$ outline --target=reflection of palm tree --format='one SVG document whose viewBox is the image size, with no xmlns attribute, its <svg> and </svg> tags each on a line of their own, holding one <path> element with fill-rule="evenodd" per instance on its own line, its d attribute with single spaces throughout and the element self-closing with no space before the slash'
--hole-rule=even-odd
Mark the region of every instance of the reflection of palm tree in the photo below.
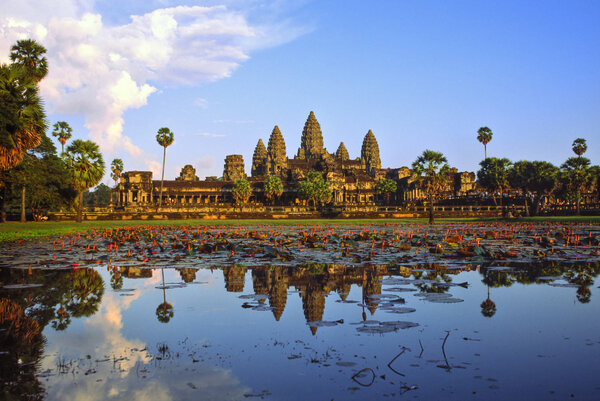
<svg viewBox="0 0 600 401">
<path fill-rule="evenodd" d="M 110 274 L 111 276 L 110 283 L 113 290 L 118 290 L 122 289 L 123 285 L 123 277 L 118 269 L 115 268 L 114 270 L 111 270 Z"/>
<path fill-rule="evenodd" d="M 587 286 L 583 285 L 579 287 L 578 287 L 576 296 L 578 301 L 581 303 L 589 303 L 591 299 L 591 291 Z"/>
<path fill-rule="evenodd" d="M 162 278 L 163 298 L 163 303 L 159 304 L 156 310 L 156 315 L 159 322 L 164 323 L 168 323 L 174 315 L 173 306 L 166 301 L 166 291 L 164 275 L 164 269 L 161 269 Z"/>
<path fill-rule="evenodd" d="M 72 292 L 70 302 L 67 307 L 74 317 L 91 316 L 98 311 L 104 290 L 104 283 L 98 272 L 92 269 L 78 269 L 73 273 Z"/>
<path fill-rule="evenodd" d="M 69 313 L 65 309 L 62 303 L 56 312 L 56 316 L 51 320 L 51 325 L 55 330 L 60 331 L 66 329 L 71 322 L 71 317 Z"/>
<path fill-rule="evenodd" d="M 487 299 L 481 303 L 480 308 L 481 306 L 481 314 L 485 317 L 490 317 L 490 318 L 495 315 L 496 311 L 496 306 L 494 302 L 490 299 L 489 286 L 487 286 L 488 293 L 487 295 Z"/>
</svg>

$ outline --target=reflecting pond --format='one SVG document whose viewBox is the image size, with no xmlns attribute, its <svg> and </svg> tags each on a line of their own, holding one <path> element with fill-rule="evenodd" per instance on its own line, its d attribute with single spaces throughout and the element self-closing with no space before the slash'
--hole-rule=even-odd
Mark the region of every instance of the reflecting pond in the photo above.
<svg viewBox="0 0 600 401">
<path fill-rule="evenodd" d="M 402 398 L 417 399 L 600 399 L 596 362 L 600 356 L 600 296 L 596 279 L 600 266 L 596 256 L 598 231 L 595 227 L 459 226 L 428 227 L 386 226 L 306 229 L 298 226 L 277 230 L 269 227 L 193 229 L 135 229 L 70 236 L 37 242 L 2 245 L 0 259 L 0 399 L 83 400 L 141 399 L 164 400 L 329 400 Z"/>
</svg>

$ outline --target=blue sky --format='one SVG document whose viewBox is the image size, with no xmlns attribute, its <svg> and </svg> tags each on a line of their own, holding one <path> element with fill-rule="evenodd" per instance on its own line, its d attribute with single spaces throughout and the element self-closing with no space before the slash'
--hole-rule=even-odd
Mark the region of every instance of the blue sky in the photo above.
<svg viewBox="0 0 600 401">
<path fill-rule="evenodd" d="M 266 142 L 274 125 L 279 125 L 285 139 L 289 158 L 295 154 L 308 112 L 314 111 L 321 125 L 327 150 L 334 152 L 342 139 L 352 158 L 359 156 L 363 136 L 371 128 L 379 143 L 383 167 L 409 166 L 425 148 L 444 152 L 450 164 L 461 170 L 476 171 L 483 156 L 483 146 L 475 140 L 477 128 L 487 125 L 495 132 L 487 151 L 490 156 L 549 161 L 559 164 L 572 155 L 570 145 L 577 136 L 588 139 L 588 156 L 594 164 L 600 163 L 600 2 L 594 1 L 341 1 L 210 1 L 206 2 L 146 1 L 129 2 L 60 0 L 46 11 L 42 2 L 9 0 L 8 12 L 0 20 L 0 54 L 5 55 L 14 39 L 29 34 L 47 46 L 51 72 L 43 89 L 51 122 L 66 120 L 74 127 L 77 137 L 98 140 L 108 162 L 116 157 L 124 158 L 126 170 L 158 170 L 163 152 L 153 137 L 158 129 L 166 125 L 175 133 L 175 142 L 167 151 L 166 177 L 174 178 L 184 164 L 193 164 L 200 176 L 221 175 L 225 154 L 243 154 L 249 173 L 253 149 L 260 137 Z M 199 12 L 197 5 L 222 7 Z M 151 33 L 145 27 L 160 16 Z"/>
</svg>

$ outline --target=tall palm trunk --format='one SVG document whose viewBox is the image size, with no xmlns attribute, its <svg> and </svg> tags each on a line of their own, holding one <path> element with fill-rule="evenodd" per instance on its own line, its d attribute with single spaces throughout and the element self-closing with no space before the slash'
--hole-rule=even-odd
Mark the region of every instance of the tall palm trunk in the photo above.
<svg viewBox="0 0 600 401">
<path fill-rule="evenodd" d="M 1 192 L 0 201 L 0 222 L 2 223 L 6 223 L 6 202 L 7 190 L 6 185 L 4 182 L 3 184 L 0 188 Z"/>
<path fill-rule="evenodd" d="M 488 159 L 487 158 L 487 148 L 485 143 L 484 145 L 484 160 Z"/>
<path fill-rule="evenodd" d="M 429 224 L 433 224 L 434 222 L 434 212 L 433 208 L 434 206 L 433 199 L 433 195 L 430 195 L 429 198 L 429 204 L 430 202 L 429 209 Z"/>
<path fill-rule="evenodd" d="M 578 190 L 576 198 L 576 215 L 579 216 L 581 215 L 580 207 L 581 199 L 581 194 Z"/>
<path fill-rule="evenodd" d="M 162 170 L 161 183 L 159 201 L 159 205 L 158 207 L 160 208 L 162 204 L 163 182 L 164 180 L 165 160 L 166 158 L 166 147 L 164 147 L 163 158 Z"/>
<path fill-rule="evenodd" d="M 500 204 L 501 208 L 502 218 L 505 218 L 506 216 L 505 205 L 504 198 L 504 194 L 502 188 L 499 190 L 501 191 L 500 200 Z"/>
<path fill-rule="evenodd" d="M 78 199 L 79 199 L 78 206 L 76 222 L 82 223 L 83 203 L 83 189 L 79 190 Z"/>
<path fill-rule="evenodd" d="M 22 223 L 26 222 L 25 203 L 25 199 L 26 189 L 24 184 L 21 189 L 21 199 L 20 222 Z"/>
</svg>

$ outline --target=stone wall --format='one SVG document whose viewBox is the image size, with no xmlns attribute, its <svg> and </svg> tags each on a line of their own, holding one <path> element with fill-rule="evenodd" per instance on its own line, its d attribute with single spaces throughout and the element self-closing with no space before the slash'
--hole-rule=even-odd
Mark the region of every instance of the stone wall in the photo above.
<svg viewBox="0 0 600 401">
<path fill-rule="evenodd" d="M 288 207 L 249 206 L 241 208 L 235 208 L 227 206 L 199 208 L 192 210 L 181 208 L 169 208 L 163 209 L 159 212 L 137 211 L 112 211 L 108 208 L 101 210 L 97 207 L 95 211 L 84 212 L 83 217 L 86 221 L 125 220 L 222 220 L 245 219 L 271 219 L 275 220 L 296 219 L 318 219 L 322 218 L 341 219 L 367 219 L 390 218 L 400 219 L 407 218 L 428 218 L 428 209 L 424 207 L 405 208 L 397 207 L 384 207 L 373 205 L 374 206 L 351 207 L 345 206 L 324 208 L 320 210 L 304 206 Z M 502 208 L 498 206 L 447 206 L 435 208 L 435 218 L 498 218 L 502 216 Z M 76 213 L 57 213 L 49 213 L 50 220 L 57 221 L 74 221 Z M 523 214 L 523 207 L 511 207 L 512 213 Z"/>
</svg>

